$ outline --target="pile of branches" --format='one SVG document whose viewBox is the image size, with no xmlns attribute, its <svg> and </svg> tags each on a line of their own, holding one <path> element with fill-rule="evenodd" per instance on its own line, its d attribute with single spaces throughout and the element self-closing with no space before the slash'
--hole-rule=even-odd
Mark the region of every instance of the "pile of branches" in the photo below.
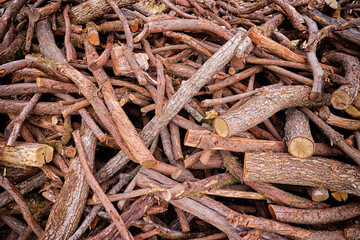
<svg viewBox="0 0 360 240">
<path fill-rule="evenodd" d="M 243 0 L 162 0 L 157 2 L 129 0 L 52 0 L 0 0 L 2 13 L 0 20 L 0 120 L 0 172 L 0 185 L 4 189 L 0 196 L 0 235 L 7 239 L 237 239 L 360 239 L 359 215 L 360 177 L 360 104 L 359 89 L 360 67 L 358 59 L 360 55 L 359 8 L 357 1 L 339 0 Z"/>
</svg>

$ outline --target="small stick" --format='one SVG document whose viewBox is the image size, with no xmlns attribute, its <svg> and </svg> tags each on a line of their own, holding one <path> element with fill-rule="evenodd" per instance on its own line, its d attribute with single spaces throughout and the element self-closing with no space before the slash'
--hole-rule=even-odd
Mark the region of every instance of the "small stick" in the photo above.
<svg viewBox="0 0 360 240">
<path fill-rule="evenodd" d="M 102 205 L 100 204 L 93 207 L 80 226 L 76 231 L 69 239 L 70 240 L 74 240 L 79 239 L 79 238 L 88 228 L 91 223 L 95 218 L 96 217 L 98 212 L 102 209 Z M 119 175 L 119 181 L 110 189 L 109 194 L 114 194 L 116 193 L 122 188 L 136 175 L 139 170 L 141 166 L 139 166 L 135 168 L 135 169 L 128 173 L 123 173 Z"/>
<path fill-rule="evenodd" d="M 76 59 L 76 53 L 74 48 L 72 44 L 71 43 L 71 37 L 70 39 L 71 31 L 71 24 L 69 16 L 70 6 L 71 5 L 67 4 L 63 12 L 63 16 L 65 21 L 65 32 L 64 43 L 66 51 L 66 60 L 69 62 L 74 62 Z"/>
<path fill-rule="evenodd" d="M 33 109 L 40 98 L 41 97 L 41 93 L 36 93 L 31 99 L 26 106 L 19 115 L 19 116 L 16 117 L 14 121 L 15 121 L 13 129 L 9 137 L 7 144 L 7 146 L 13 146 L 17 138 L 20 131 L 21 127 L 27 116 L 32 110 Z"/>
<path fill-rule="evenodd" d="M 299 197 L 290 193 L 284 191 L 270 184 L 262 182 L 258 182 L 246 181 L 246 184 L 261 194 L 272 200 L 281 204 L 298 208 L 323 208 L 328 206 L 327 204 L 314 202 L 309 200 L 305 198 Z M 236 157 L 232 156 L 230 152 L 226 151 L 219 151 L 224 161 L 223 165 L 224 165 L 229 172 L 235 177 L 241 181 L 245 181 L 243 177 L 244 173 L 243 169 L 239 162 L 238 162 Z"/>
<path fill-rule="evenodd" d="M 286 144 L 282 141 L 265 140 L 257 139 L 253 139 L 238 137 L 231 137 L 223 138 L 218 135 L 207 130 L 195 130 L 189 129 L 185 137 L 184 145 L 194 147 L 205 149 L 220 150 L 224 150 L 236 152 L 259 151 L 286 152 Z M 315 143 L 315 150 L 314 155 L 325 156 L 337 156 L 341 155 L 341 151 L 340 151 L 335 148 L 323 143 Z"/>
<path fill-rule="evenodd" d="M 357 18 L 353 19 L 344 23 L 331 25 L 325 27 L 319 31 L 317 33 L 315 37 L 311 39 L 313 41 L 309 41 L 307 45 L 307 49 L 317 48 L 316 47 L 317 43 L 323 39 L 329 36 L 332 32 L 336 31 L 347 30 L 345 29 L 353 28 L 357 27 L 360 23 L 360 18 Z"/>
<path fill-rule="evenodd" d="M 280 44 L 263 35 L 261 30 L 260 29 L 260 28 L 255 26 L 251 28 L 248 32 L 248 36 L 250 37 L 254 44 L 258 46 L 263 48 L 271 53 L 272 53 L 279 57 L 289 61 L 306 64 L 307 63 L 306 58 L 293 52 L 287 48 Z"/>
<path fill-rule="evenodd" d="M 311 67 L 308 65 L 301 63 L 294 62 L 290 61 L 282 60 L 269 59 L 265 58 L 258 58 L 254 56 L 250 55 L 251 56 L 246 57 L 245 61 L 248 63 L 252 64 L 269 65 L 273 65 L 277 66 L 288 67 L 296 69 L 304 70 L 309 71 L 311 70 Z"/>
<path fill-rule="evenodd" d="M 131 192 L 125 192 L 123 193 L 106 195 L 106 196 L 110 202 L 121 201 L 125 201 L 131 198 L 135 198 L 137 197 L 146 195 L 156 193 L 160 191 L 164 191 L 165 190 L 160 187 L 156 187 L 156 186 L 152 188 L 145 188 L 129 191 Z M 97 199 L 95 200 L 92 198 L 87 201 L 87 204 L 90 205 L 100 204 L 102 202 L 101 201 Z"/>
<path fill-rule="evenodd" d="M 213 155 L 213 150 L 209 149 L 204 149 L 202 152 L 201 157 L 200 155 L 200 159 L 199 159 L 202 164 L 207 165 L 209 163 L 212 153 Z"/>
<path fill-rule="evenodd" d="M 39 14 L 37 10 L 33 7 L 29 7 L 28 17 L 29 19 L 28 29 L 27 30 L 25 42 L 25 47 L 24 47 L 26 52 L 28 53 L 30 50 L 32 42 L 33 35 L 35 27 L 35 23 L 39 18 Z"/>
<path fill-rule="evenodd" d="M 13 1 L 6 9 L 3 15 L 1 16 L 0 21 L 0 42 L 2 42 L 4 37 L 8 30 L 12 21 L 23 6 L 27 1 L 28 0 L 15 0 L 17 1 Z"/>
<path fill-rule="evenodd" d="M 324 72 L 317 58 L 316 53 L 316 43 L 311 49 L 311 50 L 307 52 L 307 58 L 310 65 L 312 69 L 313 75 L 313 85 L 312 90 L 310 94 L 310 99 L 314 101 L 318 101 L 321 100 L 323 94 L 324 88 L 324 84 L 323 80 Z M 309 32 L 309 38 L 308 42 L 311 42 L 312 40 L 318 32 L 318 28 L 316 23 L 312 19 L 305 15 L 303 17 L 305 21 L 308 26 Z"/>
<path fill-rule="evenodd" d="M 360 204 L 356 202 L 348 204 L 342 206 L 329 208 L 319 209 L 298 209 L 282 206 L 273 205 L 269 205 L 270 212 L 274 219 L 283 222 L 299 224 L 307 224 L 311 225 L 322 224 L 327 224 L 331 223 L 344 221 L 349 219 L 354 218 L 360 215 Z"/>
<path fill-rule="evenodd" d="M 224 233 L 215 233 L 217 234 L 213 234 L 205 237 L 193 238 L 193 240 L 213 240 L 224 239 L 228 236 Z"/>
<path fill-rule="evenodd" d="M 107 41 L 105 49 L 97 59 L 89 63 L 88 66 L 89 70 L 94 71 L 102 67 L 108 60 L 110 56 L 114 39 L 114 34 L 112 33 L 110 33 L 107 38 Z"/>
<path fill-rule="evenodd" d="M 29 225 L 38 238 L 41 238 L 43 231 L 41 227 L 37 221 L 34 218 L 31 213 L 30 209 L 27 204 L 25 200 L 15 187 L 6 177 L 2 176 L 0 176 L 0 184 L 14 199 L 19 206 L 23 216 L 28 225 Z"/>
<path fill-rule="evenodd" d="M 73 131 L 73 136 L 79 156 L 80 162 L 82 167 L 85 172 L 86 178 L 90 186 L 109 214 L 114 223 L 119 231 L 121 236 L 126 240 L 131 240 L 133 238 L 126 227 L 121 217 L 117 211 L 111 203 L 97 182 L 90 169 L 87 163 L 87 159 L 85 151 L 82 144 L 79 130 Z"/>
<path fill-rule="evenodd" d="M 295 239 L 325 239 L 332 240 L 343 239 L 346 229 L 344 232 L 335 230 L 336 231 L 318 231 L 305 229 L 297 227 L 287 224 L 264 218 L 248 215 L 242 214 L 232 211 L 227 217 L 226 219 L 231 222 L 236 226 L 244 226 L 262 230 L 276 233 Z"/>
<path fill-rule="evenodd" d="M 49 77 L 56 79 L 63 82 L 70 82 L 70 80 L 62 75 L 56 73 L 52 70 L 43 64 L 33 60 L 34 59 L 30 59 L 26 58 L 28 59 L 23 59 L 10 62 L 0 65 L 0 77 L 2 77 L 12 73 L 18 70 L 23 69 L 27 67 L 30 67 L 38 69 Z"/>
<path fill-rule="evenodd" d="M 266 200 L 266 197 L 263 195 L 259 193 L 247 191 L 230 190 L 224 189 L 211 189 L 213 190 L 209 190 L 201 191 L 202 194 L 210 195 L 215 196 L 227 197 L 232 198 L 250 199 L 257 200 Z"/>
<path fill-rule="evenodd" d="M 163 151 L 165 155 L 168 159 L 170 163 L 173 162 L 175 158 L 174 159 L 173 149 L 171 141 L 170 133 L 168 129 L 168 127 L 164 127 L 161 131 L 160 134 L 163 150 Z"/>
<path fill-rule="evenodd" d="M 206 99 L 201 102 L 201 106 L 204 107 L 209 107 L 218 105 L 230 102 L 235 101 L 249 97 L 264 89 L 258 88 L 257 89 L 247 92 L 234 95 L 226 97 L 213 99 Z"/>
<path fill-rule="evenodd" d="M 59 90 L 66 91 L 66 93 L 80 93 L 80 91 L 75 84 L 56 81 L 52 79 L 48 78 L 39 77 L 37 78 L 36 79 L 36 85 L 40 87 L 47 88 L 55 90 Z"/>
<path fill-rule="evenodd" d="M 184 34 L 168 31 L 163 33 L 164 35 L 172 38 L 179 39 L 201 53 L 202 53 L 208 57 L 211 57 L 213 54 L 208 50 L 199 44 L 197 40 L 192 37 L 189 36 Z"/>
<path fill-rule="evenodd" d="M 347 80 L 347 84 L 340 86 L 336 91 L 332 93 L 331 98 L 331 102 L 333 107 L 340 110 L 344 110 L 356 99 L 359 89 L 360 81 L 358 77 L 360 73 L 360 66 L 359 62 L 356 57 L 339 52 L 331 52 L 323 56 L 328 60 L 336 64 L 340 64 L 344 70 L 345 74 L 345 79 Z"/>
</svg>

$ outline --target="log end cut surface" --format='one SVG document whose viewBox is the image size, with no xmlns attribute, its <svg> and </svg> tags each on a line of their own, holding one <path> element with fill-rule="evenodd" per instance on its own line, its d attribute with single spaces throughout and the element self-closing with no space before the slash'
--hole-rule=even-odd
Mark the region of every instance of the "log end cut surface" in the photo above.
<svg viewBox="0 0 360 240">
<path fill-rule="evenodd" d="M 331 103 L 334 108 L 340 110 L 344 110 L 352 103 L 352 99 L 351 98 L 347 92 L 340 89 L 339 89 L 332 94 L 331 99 Z"/>
<path fill-rule="evenodd" d="M 50 162 L 53 158 L 53 148 L 49 146 L 45 145 L 40 147 L 39 147 L 36 152 L 36 159 L 43 159 L 45 163 L 46 163 Z"/>
<path fill-rule="evenodd" d="M 292 139 L 288 145 L 288 151 L 292 156 L 302 158 L 306 158 L 310 157 L 314 154 L 315 148 L 315 144 L 310 139 L 303 137 L 296 137 Z"/>
<path fill-rule="evenodd" d="M 217 133 L 222 137 L 228 137 L 229 133 L 229 128 L 225 120 L 220 117 L 216 117 L 218 118 L 215 118 L 214 123 L 214 128 L 215 128 Z"/>
</svg>

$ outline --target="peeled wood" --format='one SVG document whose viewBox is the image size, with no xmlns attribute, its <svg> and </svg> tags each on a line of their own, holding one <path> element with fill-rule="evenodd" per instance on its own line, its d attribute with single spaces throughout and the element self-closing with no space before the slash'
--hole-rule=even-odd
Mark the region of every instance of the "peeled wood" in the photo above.
<svg viewBox="0 0 360 240">
<path fill-rule="evenodd" d="M 254 96 L 246 103 L 237 109 L 229 113 L 227 113 L 214 119 L 214 127 L 219 135 L 223 137 L 232 136 L 245 131 L 252 127 L 253 127 L 267 119 L 279 111 L 286 108 L 300 106 L 317 104 L 309 99 L 309 95 L 311 91 L 311 88 L 306 86 L 296 85 L 298 86 L 283 86 L 270 88 L 266 91 L 259 93 Z"/>
<path fill-rule="evenodd" d="M 309 120 L 305 114 L 298 110 L 294 108 L 289 108 L 286 112 L 285 136 L 285 140 L 288 148 L 288 151 L 292 156 L 302 158 L 307 158 L 313 155 L 315 151 L 315 144 L 310 129 Z"/>
<path fill-rule="evenodd" d="M 347 204 L 342 206 L 329 208 L 319 209 L 298 209 L 289 207 L 273 205 L 269 205 L 269 209 L 271 214 L 273 218 L 279 221 L 284 222 L 299 224 L 326 224 L 330 223 L 344 221 L 356 217 L 360 215 L 360 205 L 357 201 L 353 203 Z"/>
<path fill-rule="evenodd" d="M 53 157 L 53 148 L 45 144 L 31 143 L 26 143 L 16 142 L 14 146 L 6 146 L 6 141 L 0 141 L 0 161 L 2 161 L 14 164 L 25 166 L 40 167 L 47 163 L 51 161 Z"/>
<path fill-rule="evenodd" d="M 318 157 L 311 157 L 307 159 L 296 158 L 284 153 L 245 153 L 244 164 L 244 181 L 254 181 L 275 183 L 295 185 L 299 185 L 317 187 L 322 187 L 360 196 L 360 168 L 334 160 Z"/>
<path fill-rule="evenodd" d="M 185 136 L 184 145 L 194 147 L 205 149 L 220 150 L 225 150 L 235 152 L 243 152 L 252 151 L 256 152 L 260 151 L 281 152 L 286 152 L 286 144 L 282 141 L 277 141 L 265 140 L 253 139 L 237 137 L 232 137 L 224 138 L 207 130 L 195 130 L 189 129 Z M 314 155 L 325 156 L 337 156 L 343 154 L 337 149 L 329 146 L 329 145 L 321 143 L 314 143 Z"/>
</svg>

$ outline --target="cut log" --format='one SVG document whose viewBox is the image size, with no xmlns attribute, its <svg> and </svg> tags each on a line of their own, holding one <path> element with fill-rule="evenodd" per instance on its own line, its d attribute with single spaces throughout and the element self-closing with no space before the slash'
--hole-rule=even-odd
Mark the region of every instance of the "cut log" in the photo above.
<svg viewBox="0 0 360 240">
<path fill-rule="evenodd" d="M 16 142 L 14 146 L 6 146 L 6 141 L 0 141 L 0 161 L 23 166 L 40 167 L 47 163 L 51 161 L 53 157 L 53 148 L 45 144 L 31 143 L 24 143 Z"/>
<path fill-rule="evenodd" d="M 310 87 L 298 85 L 300 86 L 283 86 L 270 88 L 266 91 L 264 91 L 256 95 L 243 105 L 237 109 L 229 113 L 227 113 L 214 119 L 214 127 L 219 135 L 223 137 L 232 136 L 245 131 L 252 127 L 253 127 L 267 119 L 277 112 L 285 108 L 308 105 L 312 105 L 317 104 L 308 97 L 311 91 Z M 324 96 L 323 102 L 319 103 L 320 105 L 326 103 L 326 96 Z"/>
<path fill-rule="evenodd" d="M 288 148 L 288 151 L 292 156 L 302 158 L 307 158 L 313 155 L 315 151 L 315 144 L 311 134 L 311 132 L 308 117 L 300 111 L 294 108 L 289 108 L 286 112 L 285 136 L 286 144 Z"/>
<path fill-rule="evenodd" d="M 255 181 L 305 186 L 320 187 L 341 191 L 360 196 L 360 168 L 334 160 L 318 157 L 311 157 L 307 159 L 295 158 L 288 154 L 282 153 L 246 153 L 244 161 L 244 181 Z"/>
<path fill-rule="evenodd" d="M 329 193 L 327 189 L 321 187 L 317 187 L 311 188 L 310 187 L 306 189 L 308 193 L 311 197 L 313 201 L 318 202 L 324 201 L 328 199 L 329 197 Z"/>
</svg>

